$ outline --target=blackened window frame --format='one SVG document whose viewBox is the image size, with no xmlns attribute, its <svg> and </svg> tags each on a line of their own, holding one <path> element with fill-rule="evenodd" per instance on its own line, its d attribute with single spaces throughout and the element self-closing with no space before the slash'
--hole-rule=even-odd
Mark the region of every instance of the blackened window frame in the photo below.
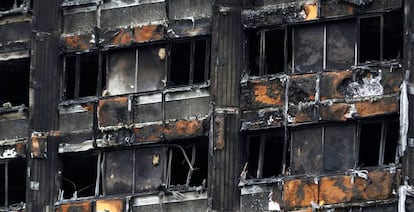
<svg viewBox="0 0 414 212">
<path fill-rule="evenodd" d="M 387 134 L 394 126 L 394 134 L 398 134 L 397 129 L 399 125 L 398 120 L 395 116 L 392 115 L 386 116 L 368 119 L 364 119 L 342 123 L 328 123 L 313 127 L 321 130 L 321 135 L 320 140 L 314 141 L 320 143 L 321 147 L 319 154 L 323 157 L 320 161 L 320 170 L 311 170 L 311 172 L 299 172 L 298 167 L 295 167 L 295 164 L 293 160 L 295 157 L 295 152 L 297 149 L 294 133 L 298 130 L 309 128 L 300 127 L 291 129 L 290 146 L 291 150 L 290 152 L 292 175 L 312 174 L 323 173 L 327 174 L 332 173 L 343 172 L 349 169 L 356 168 L 376 168 L 387 167 L 393 164 L 398 165 L 399 163 L 397 155 L 398 145 L 398 138 L 389 138 Z M 327 130 L 325 128 L 334 127 L 342 128 L 345 124 L 353 127 L 353 135 L 349 135 L 353 140 L 352 145 L 353 151 L 348 154 L 354 155 L 348 159 L 353 160 L 351 161 L 347 161 L 344 163 L 350 166 L 348 167 L 341 167 L 341 170 L 333 170 L 327 169 L 325 162 L 326 152 L 325 148 L 326 142 L 325 138 Z M 376 160 L 375 164 L 369 164 L 367 165 L 361 164 L 360 157 L 361 152 L 360 151 L 362 141 L 361 133 L 362 125 L 367 124 L 375 124 L 377 123 L 381 124 L 381 129 L 378 133 L 380 134 L 380 140 L 371 142 L 376 144 L 379 146 Z M 386 148 L 388 143 L 386 142 L 395 142 L 391 144 L 395 150 L 391 149 L 392 152 L 387 156 L 396 160 L 391 160 L 385 161 Z"/>
<path fill-rule="evenodd" d="M 110 50 L 94 51 L 82 53 L 77 52 L 75 53 L 70 53 L 62 55 L 63 60 L 62 70 L 63 76 L 60 78 L 61 82 L 61 101 L 73 100 L 77 100 L 85 98 L 106 96 L 104 89 L 108 86 L 107 78 L 109 71 L 109 56 L 115 51 L 134 50 L 136 55 L 135 62 L 138 67 L 138 60 L 139 62 L 138 54 L 140 48 L 149 48 L 157 46 L 164 46 L 166 50 L 166 58 L 164 72 L 164 78 L 166 81 L 161 89 L 146 91 L 137 91 L 137 81 L 139 81 L 136 68 L 134 78 L 136 81 L 134 91 L 115 95 L 109 94 L 108 96 L 124 95 L 138 93 L 150 93 L 164 90 L 165 88 L 190 86 L 209 83 L 210 77 L 210 52 L 211 44 L 209 36 L 198 36 L 194 37 L 181 39 L 174 39 L 131 47 L 132 48 L 122 48 Z M 170 81 L 172 72 L 171 61 L 172 56 L 171 50 L 175 43 L 184 43 L 188 41 L 191 45 L 190 60 L 189 82 L 184 84 L 176 85 L 172 85 Z M 89 96 L 80 96 L 81 62 L 82 57 L 92 56 L 94 54 L 98 55 L 97 80 L 96 91 L 95 95 Z M 195 74 L 194 75 L 195 65 L 196 43 L 200 41 L 204 41 L 204 69 L 202 74 L 203 78 L 202 82 L 194 82 Z M 73 84 L 73 95 L 68 95 L 69 87 L 68 67 L 69 63 L 67 62 L 68 58 L 75 58 L 75 63 Z"/>
</svg>

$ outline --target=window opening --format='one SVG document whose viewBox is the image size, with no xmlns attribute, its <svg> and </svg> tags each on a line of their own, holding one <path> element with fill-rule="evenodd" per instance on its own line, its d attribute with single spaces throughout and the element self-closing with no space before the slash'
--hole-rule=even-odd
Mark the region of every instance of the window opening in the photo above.
<svg viewBox="0 0 414 212">
<path fill-rule="evenodd" d="M 205 186 L 207 178 L 208 172 L 208 139 L 203 137 L 204 138 L 198 138 L 195 140 L 188 141 L 184 143 L 180 141 L 180 144 L 167 145 L 169 146 L 167 169 L 167 175 L 166 184 L 170 187 L 178 189 L 181 188 L 187 188 L 190 186 L 198 186 L 202 185 Z"/>
<path fill-rule="evenodd" d="M 66 56 L 64 65 L 66 74 L 65 83 L 66 84 L 65 95 L 66 99 L 76 99 L 81 97 L 94 96 L 100 91 L 98 79 L 100 69 L 103 69 L 103 73 L 105 70 L 105 66 L 98 63 L 100 62 L 104 63 L 105 62 L 103 58 L 99 53 L 97 54 L 86 54 L 71 56 Z"/>
<path fill-rule="evenodd" d="M 359 129 L 359 158 L 358 162 L 359 166 L 365 167 L 370 166 L 387 165 L 396 162 L 396 155 L 397 145 L 399 137 L 399 125 L 397 121 L 385 121 L 378 122 L 361 122 Z"/>
<path fill-rule="evenodd" d="M 403 52 L 403 15 L 401 11 L 398 12 L 386 13 L 383 15 L 374 17 L 360 18 L 360 27 L 359 58 L 359 62 L 364 62 L 372 60 L 383 60 L 398 59 L 402 58 Z"/>
<path fill-rule="evenodd" d="M 247 136 L 247 146 L 246 144 L 248 164 L 247 169 L 248 171 L 247 176 L 249 178 L 268 178 L 280 175 L 284 173 L 284 169 L 288 160 L 287 146 L 283 145 L 285 144 L 284 137 L 281 131 L 280 132 L 264 134 L 262 135 L 251 135 Z"/>
<path fill-rule="evenodd" d="M 62 178 L 61 189 L 63 193 L 63 198 L 68 199 L 81 197 L 96 196 L 95 192 L 97 184 L 99 187 L 99 182 L 96 182 L 97 178 L 97 165 L 99 164 L 98 153 L 67 153 L 60 155 L 60 157 L 62 174 L 61 175 Z"/>
<path fill-rule="evenodd" d="M 386 138 L 384 150 L 384 157 L 383 164 L 386 165 L 393 163 L 396 163 L 396 157 L 397 145 L 399 137 L 399 122 L 397 121 L 393 121 L 386 123 L 387 125 Z"/>
<path fill-rule="evenodd" d="M 285 66 L 285 55 L 286 43 L 285 39 L 286 35 L 286 29 L 272 29 L 274 30 L 247 31 L 247 35 L 249 44 L 248 50 L 249 54 L 249 63 L 250 75 L 255 76 L 270 74 L 283 73 Z"/>
<path fill-rule="evenodd" d="M 201 83 L 207 81 L 208 73 L 208 62 L 209 50 L 208 46 L 207 39 L 196 39 L 196 40 L 172 42 L 170 46 L 169 86 L 187 85 L 191 85 L 195 83 Z"/>
<path fill-rule="evenodd" d="M 360 132 L 359 155 L 359 165 L 362 166 L 375 166 L 379 164 L 379 159 L 381 139 L 382 127 L 382 123 L 380 122 L 378 123 L 361 123 L 360 128 Z"/>
<path fill-rule="evenodd" d="M 29 58 L 24 59 L 5 61 L 0 63 L 0 73 L 2 73 L 2 77 L 0 79 L 0 107 L 5 103 L 9 103 L 14 106 L 23 104 L 28 106 L 29 98 L 29 94 L 30 62 Z"/>
<path fill-rule="evenodd" d="M 0 3 L 0 12 L 2 11 L 6 11 L 18 8 L 23 2 L 23 0 L 1 0 Z"/>
<path fill-rule="evenodd" d="M 0 196 L 0 206 L 9 207 L 10 205 L 17 204 L 25 202 L 26 186 L 26 160 L 22 158 L 17 158 L 19 159 L 14 159 L 6 161 L 0 163 L 0 189 L 1 187 Z"/>
<path fill-rule="evenodd" d="M 384 23 L 383 30 L 384 28 L 383 35 L 384 37 L 383 58 L 388 60 L 393 59 L 401 59 L 403 54 L 403 34 L 404 36 L 403 27 L 403 23 L 404 17 L 402 12 L 395 12 L 393 13 L 388 13 L 384 15 Z"/>
<path fill-rule="evenodd" d="M 364 18 L 360 19 L 360 43 L 359 47 L 360 49 L 359 54 L 360 62 L 363 62 L 373 60 L 380 60 L 381 56 L 381 23 L 382 17 L 372 17 L 368 18 Z"/>
</svg>

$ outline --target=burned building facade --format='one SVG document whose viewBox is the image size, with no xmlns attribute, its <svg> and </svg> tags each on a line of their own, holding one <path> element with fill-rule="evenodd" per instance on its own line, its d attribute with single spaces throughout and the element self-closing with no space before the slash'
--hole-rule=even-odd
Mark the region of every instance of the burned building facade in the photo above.
<svg viewBox="0 0 414 212">
<path fill-rule="evenodd" d="M 414 36 L 414 2 L 407 0 L 214 0 L 2 0 L 0 7 L 0 211 L 35 211 L 84 212 L 154 211 L 414 211 L 414 166 L 414 125 L 413 88 Z"/>
</svg>

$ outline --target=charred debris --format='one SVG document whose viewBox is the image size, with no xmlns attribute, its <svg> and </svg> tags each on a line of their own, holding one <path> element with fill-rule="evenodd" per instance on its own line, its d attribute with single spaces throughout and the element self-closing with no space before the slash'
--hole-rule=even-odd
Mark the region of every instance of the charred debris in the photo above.
<svg viewBox="0 0 414 212">
<path fill-rule="evenodd" d="M 414 211 L 414 167 L 413 79 L 414 3 L 407 0 L 242 0 L 30 0 L 2 0 L 0 7 L 0 211 L 57 211 L 62 212 L 85 211 L 328 211 Z"/>
</svg>

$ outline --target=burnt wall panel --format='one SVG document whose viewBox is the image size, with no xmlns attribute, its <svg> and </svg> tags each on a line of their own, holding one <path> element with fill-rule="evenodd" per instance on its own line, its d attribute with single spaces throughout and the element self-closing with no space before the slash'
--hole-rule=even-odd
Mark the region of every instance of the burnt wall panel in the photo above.
<svg viewBox="0 0 414 212">
<path fill-rule="evenodd" d="M 240 210 L 243 211 L 266 211 L 268 210 L 269 198 L 269 192 L 261 192 L 263 193 L 259 193 L 247 194 L 241 195 L 241 206 Z"/>
<path fill-rule="evenodd" d="M 74 113 L 60 114 L 59 118 L 60 130 L 63 133 L 70 133 L 74 131 L 92 131 L 93 121 L 93 113 L 89 112 L 76 112 L 78 113 Z"/>
<path fill-rule="evenodd" d="M 356 133 L 355 124 L 346 124 L 348 125 L 329 126 L 325 127 L 324 150 L 324 160 L 323 158 L 325 172 L 344 172 L 354 167 L 355 163 L 354 145 L 355 133 Z"/>
<path fill-rule="evenodd" d="M 152 103 L 150 104 L 140 104 L 135 106 L 134 111 L 134 123 L 152 122 L 157 121 L 161 121 L 162 119 L 162 104 L 160 103 Z"/>
<path fill-rule="evenodd" d="M 159 21 L 163 21 L 166 19 L 165 8 L 165 3 L 157 3 L 145 4 L 138 6 L 119 8 L 113 9 L 103 10 L 101 14 L 101 27 L 105 29 L 112 29 L 123 26 L 123 27 L 128 26 L 136 26 L 142 24 Z"/>
<path fill-rule="evenodd" d="M 273 106 L 277 106 L 282 107 L 285 103 L 285 86 L 283 79 L 275 78 L 276 79 L 262 80 L 253 80 L 246 83 L 242 88 L 241 105 L 245 108 L 256 108 Z"/>
<path fill-rule="evenodd" d="M 112 126 L 116 126 L 128 124 L 130 122 L 129 120 L 128 103 L 128 98 L 126 97 L 116 97 L 116 98 L 100 100 L 99 102 L 98 111 L 98 118 L 99 126 L 101 127 Z"/>
<path fill-rule="evenodd" d="M 292 174 L 312 174 L 321 173 L 322 171 L 322 127 L 310 127 L 309 128 L 297 129 L 292 132 Z M 309 160 L 310 157 L 313 160 Z"/>
<path fill-rule="evenodd" d="M 205 98 L 200 98 L 188 99 L 184 100 L 170 101 L 166 102 L 165 112 L 166 114 L 166 119 L 175 119 L 191 117 L 203 117 L 208 115 L 209 111 L 209 97 L 203 97 Z"/>
<path fill-rule="evenodd" d="M 103 188 L 106 195 L 121 194 L 125 194 L 133 192 L 134 156 L 134 150 L 133 149 L 129 150 L 122 150 L 107 152 L 105 153 L 104 170 L 105 176 L 104 174 Z"/>
<path fill-rule="evenodd" d="M 169 3 L 169 18 L 174 20 L 181 19 L 187 19 L 197 17 L 207 17 L 211 16 L 212 11 L 211 10 L 212 6 L 210 1 L 200 0 L 170 0 Z"/>
<path fill-rule="evenodd" d="M 0 124 L 0 140 L 7 139 L 14 139 L 17 137 L 23 138 L 28 136 L 28 120 L 24 119 L 21 119 L 19 120 L 1 121 Z"/>
<path fill-rule="evenodd" d="M 0 42 L 3 43 L 13 41 L 30 40 L 31 36 L 31 23 L 29 22 L 16 22 L 18 23 L 13 23 L 4 25 L 0 25 Z"/>
<path fill-rule="evenodd" d="M 96 12 L 92 11 L 94 12 L 84 12 L 80 13 L 68 14 L 63 16 L 63 33 L 68 34 L 84 34 L 93 32 L 94 27 L 97 25 L 97 21 Z"/>
<path fill-rule="evenodd" d="M 137 161 L 135 165 L 135 192 L 139 192 L 155 190 L 164 182 L 162 178 L 163 178 L 163 170 L 167 159 L 166 156 L 166 148 L 157 148 L 139 148 L 135 150 L 135 161 Z"/>
</svg>

